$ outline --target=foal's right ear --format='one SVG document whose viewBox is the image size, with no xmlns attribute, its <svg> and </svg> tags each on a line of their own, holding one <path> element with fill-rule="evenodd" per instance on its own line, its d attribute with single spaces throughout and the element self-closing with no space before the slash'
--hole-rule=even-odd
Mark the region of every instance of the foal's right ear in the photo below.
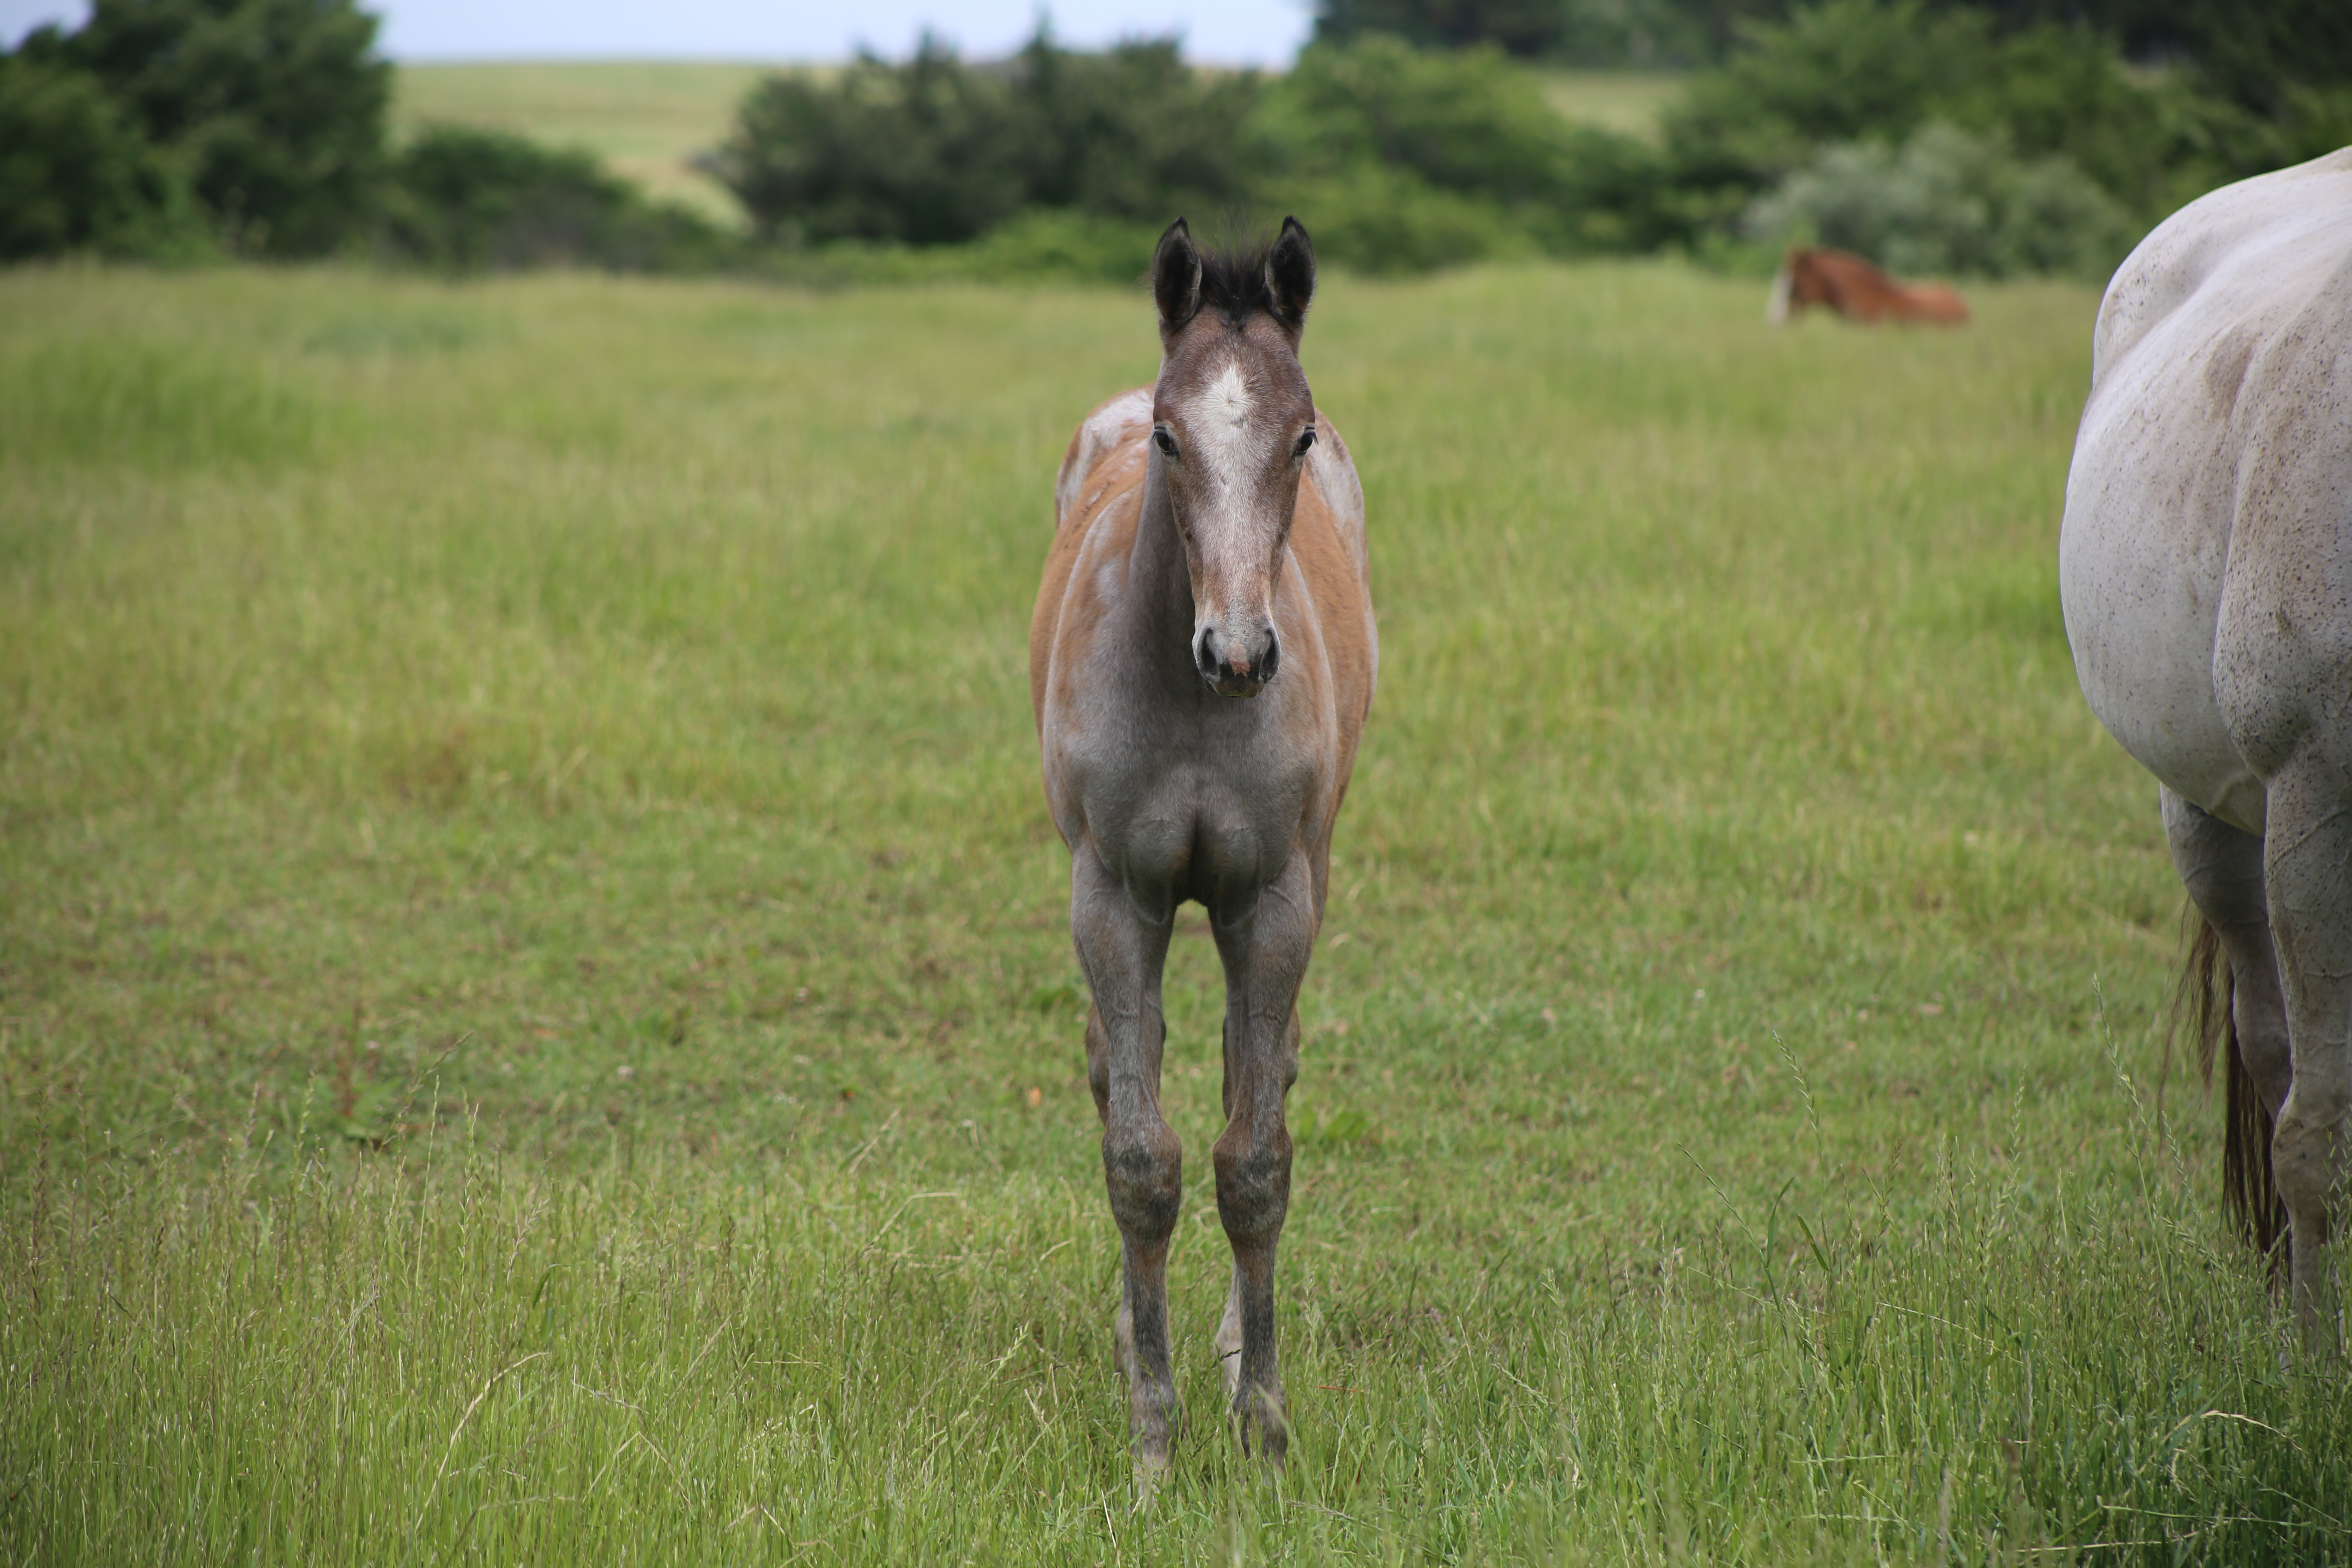
<svg viewBox="0 0 2352 1568">
<path fill-rule="evenodd" d="M 1296 216 L 1285 216 L 1278 238 L 1268 251 L 1265 268 L 1266 299 L 1272 311 L 1296 345 L 1316 285 L 1316 265 L 1311 241 Z"/>
<path fill-rule="evenodd" d="M 1200 308 L 1202 265 L 1185 220 L 1180 216 L 1162 234 L 1156 247 L 1150 276 L 1163 336 L 1172 334 L 1191 320 Z"/>
</svg>

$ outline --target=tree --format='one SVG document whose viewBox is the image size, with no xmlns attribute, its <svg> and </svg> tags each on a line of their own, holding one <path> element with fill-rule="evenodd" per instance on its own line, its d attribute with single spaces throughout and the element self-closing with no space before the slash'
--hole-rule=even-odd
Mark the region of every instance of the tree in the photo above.
<svg viewBox="0 0 2352 1568">
<path fill-rule="evenodd" d="M 205 233 L 176 166 L 148 142 L 96 78 L 85 72 L 11 55 L 0 58 L 0 260 L 82 252 L 118 256 L 149 256 L 203 248 Z"/>
<path fill-rule="evenodd" d="M 89 25 L 69 36 L 47 27 L 29 37 L 20 52 L 31 63 L 85 71 L 119 101 L 129 122 L 180 164 L 193 191 L 235 249 L 289 258 L 324 254 L 363 237 L 382 175 L 390 67 L 373 52 L 377 21 L 350 0 L 96 0 Z"/>
<path fill-rule="evenodd" d="M 1964 0 L 2011 26 L 2048 23 L 2085 24 L 2115 36 L 2128 57 L 2147 60 L 2185 61 L 2210 86 L 2244 107 L 2267 115 L 2279 112 L 2296 90 L 2352 88 L 2352 6 L 2336 0 Z"/>
<path fill-rule="evenodd" d="M 1919 0 L 1828 0 L 1795 11 L 1786 23 L 1748 28 L 1745 47 L 1723 67 L 1695 79 L 1663 126 L 1678 184 L 1727 211 L 1798 168 L 1822 145 L 1872 140 L 1893 146 L 1936 120 L 2002 140 L 2028 159 L 2065 156 L 2134 213 L 2153 217 L 2221 180 L 2266 167 L 2269 143 L 2244 113 L 2176 79 L 2143 82 L 2127 73 L 2112 37 L 2084 26 L 2043 20 L 2005 28 L 1991 12 L 1969 7 L 1937 7 Z"/>
<path fill-rule="evenodd" d="M 968 240 L 1017 211 L 1024 196 L 1013 112 L 1007 84 L 967 70 L 952 50 L 926 35 L 914 57 L 901 67 L 865 54 L 831 83 L 800 73 L 772 77 L 753 89 L 740 110 L 735 132 L 710 162 L 715 174 L 739 197 L 761 235 L 787 240 L 877 239 L 921 245 Z"/>
<path fill-rule="evenodd" d="M 1554 52 L 1562 41 L 1568 16 L 1567 0 L 1318 0 L 1314 37 L 1318 43 L 1349 43 L 1370 35 L 1388 34 L 1423 47 L 1458 47 L 1491 43 L 1515 57 L 1538 57 Z"/>
<path fill-rule="evenodd" d="M 445 125 L 425 131 L 393 163 L 384 205 L 383 240 L 388 251 L 408 260 L 451 272 L 557 265 L 590 266 L 622 271 L 707 270 L 729 258 L 730 237 L 690 211 L 649 201 L 635 187 L 608 173 L 591 152 L 550 148 L 509 133 Z"/>
<path fill-rule="evenodd" d="M 1173 41 L 1129 41 L 1100 54 L 1062 50 L 1043 33 L 1003 66 L 971 66 L 929 37 L 902 66 L 865 56 L 831 82 L 803 74 L 770 78 L 746 99 L 734 133 L 710 164 L 743 204 L 761 233 L 792 241 L 871 240 L 928 246 L 970 240 L 1028 208 L 1065 209 L 1162 222 L 1186 207 L 1203 213 L 1244 195 L 1249 170 L 1234 133 L 1261 90 L 1255 76 L 1206 77 L 1182 63 Z"/>
</svg>

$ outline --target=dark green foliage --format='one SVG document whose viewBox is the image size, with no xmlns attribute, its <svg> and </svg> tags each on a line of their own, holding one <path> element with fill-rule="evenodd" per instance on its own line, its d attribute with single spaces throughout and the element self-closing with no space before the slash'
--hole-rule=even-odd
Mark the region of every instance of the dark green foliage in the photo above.
<svg viewBox="0 0 2352 1568">
<path fill-rule="evenodd" d="M 885 239 L 920 244 L 966 240 L 1009 216 L 1022 205 L 1020 134 L 1007 87 L 967 69 L 951 51 L 927 37 L 915 57 L 901 67 L 864 56 L 831 84 L 798 75 L 775 77 L 753 90 L 741 110 L 736 132 L 714 161 L 714 170 L 743 205 L 761 234 L 789 240 Z"/>
<path fill-rule="evenodd" d="M 1291 73 L 1270 89 L 1250 130 L 1259 145 L 1261 205 L 1299 211 L 1329 258 L 1364 269 L 1398 272 L 1521 250 L 1588 251 L 1641 247 L 1655 238 L 1656 158 L 1646 146 L 1629 138 L 1568 122 L 1544 102 L 1532 78 L 1491 47 L 1453 52 L 1415 50 L 1398 38 L 1376 36 L 1350 47 L 1310 47 Z"/>
<path fill-rule="evenodd" d="M 1493 45 L 1519 58 L 1549 58 L 1592 66 L 1689 67 L 1719 58 L 1735 45 L 1743 24 L 1785 16 L 1787 0 L 1318 0 L 1314 38 L 1318 43 L 1350 43 L 1382 33 L 1427 47 L 1463 47 Z"/>
<path fill-rule="evenodd" d="M 1437 185 L 1514 205 L 1555 199 L 1567 178 L 1578 132 L 1543 101 L 1531 79 L 1490 47 L 1455 53 L 1422 52 L 1391 37 L 1374 37 L 1351 48 L 1308 48 L 1266 106 L 1265 121 L 1278 161 L 1304 174 L 1324 174 L 1367 162 L 1409 172 Z"/>
<path fill-rule="evenodd" d="M 421 135 L 394 160 L 384 205 L 383 247 L 399 258 L 448 270 L 510 269 L 550 265 L 574 265 L 625 271 L 709 269 L 723 263 L 733 248 L 732 240 L 696 214 L 648 201 L 635 187 L 608 173 L 591 153 L 548 148 L 512 134 L 459 127 L 435 127 Z"/>
<path fill-rule="evenodd" d="M 2352 8 L 2336 0 L 1934 0 L 1934 10 L 1974 12 L 2005 33 L 2047 25 L 2088 27 L 2117 41 L 2127 58 L 2142 61 L 2191 64 L 2203 85 L 2264 116 L 2290 112 L 2294 90 L 2352 85 Z M 1736 54 L 1749 26 L 1785 20 L 1795 8 L 1783 0 L 1317 0 L 1315 40 L 1347 43 L 1378 32 L 1397 36 L 1422 47 L 1459 47 L 1492 43 L 1516 57 L 1557 58 L 1593 66 L 1691 66 L 1719 62 Z"/>
<path fill-rule="evenodd" d="M 1825 245 L 1866 256 L 1903 276 L 2061 274 L 2104 279 L 2141 233 L 2116 200 L 2063 156 L 2023 161 L 2000 142 L 1937 121 L 1922 128 L 1898 147 L 1876 141 L 1832 144 L 1747 209 L 1741 227 L 1774 254 L 1788 244 Z"/>
<path fill-rule="evenodd" d="M 856 242 L 921 246 L 969 242 L 1024 213 L 1086 215 L 1096 226 L 1039 230 L 1056 253 L 1083 230 L 1087 256 L 1129 224 L 1154 227 L 1182 213 L 1206 222 L 1238 208 L 1297 214 L 1310 227 L 1324 258 L 1366 271 L 1409 271 L 1486 256 L 1639 248 L 1668 232 L 1656 212 L 1657 155 L 1642 142 L 1564 121 L 1543 100 L 1535 80 L 1495 48 L 1429 52 L 1381 35 L 1348 47 L 1316 45 L 1282 79 L 1211 75 L 1187 68 L 1171 41 L 1134 42 L 1098 55 L 1060 50 L 1041 36 L 1002 70 L 967 65 L 934 43 L 900 67 L 864 58 L 834 83 L 780 77 L 756 89 L 715 167 L 742 199 L 761 233 L 792 244 Z M 1086 262 L 1086 272 L 1138 270 L 1149 244 L 1116 268 Z"/>
<path fill-rule="evenodd" d="M 2007 26 L 2050 21 L 2086 24 L 2116 36 L 2130 58 L 2189 63 L 2206 84 L 2245 107 L 2267 115 L 2290 112 L 2294 89 L 2352 86 L 2352 8 L 2336 0 L 1974 0 Z"/>
<path fill-rule="evenodd" d="M 149 256 L 202 250 L 205 239 L 176 166 L 142 136 L 100 82 L 87 72 L 17 56 L 0 57 L 0 260 L 84 252 L 112 256 Z"/>
<path fill-rule="evenodd" d="M 1034 142 L 1026 180 L 1030 204 L 1162 221 L 1171 210 L 1210 211 L 1242 198 L 1248 190 L 1253 161 L 1234 132 L 1262 95 L 1262 82 L 1253 74 L 1208 76 L 1183 63 L 1175 39 L 1132 40 L 1098 54 L 1057 49 L 1041 32 L 1016 58 L 1012 77 L 1016 104 Z"/>
<path fill-rule="evenodd" d="M 1553 54 L 1560 62 L 1591 68 L 1689 68 L 1722 59 L 1737 44 L 1742 26 L 1754 21 L 1777 19 L 1787 13 L 1786 0 L 1567 0 L 1560 40 Z"/>
<path fill-rule="evenodd" d="M 149 141 L 169 150 L 184 170 L 191 188 L 236 250 L 272 256 L 320 256 L 353 241 L 364 232 L 381 174 L 390 68 L 373 52 L 377 19 L 349 0 L 97 0 L 89 25 L 68 37 L 46 28 L 27 40 L 23 52 L 37 61 L 84 69 L 103 84 Z"/>
<path fill-rule="evenodd" d="M 780 76 L 760 86 L 744 104 L 736 133 L 712 163 L 763 234 L 792 241 L 877 240 L 921 245 L 967 241 L 1029 206 L 1063 207 L 1132 218 L 1219 207 L 1243 195 L 1244 169 L 1232 132 L 1260 90 L 1254 76 L 1206 79 L 1183 64 L 1172 41 L 1134 41 L 1097 55 L 1061 50 L 1042 33 L 1003 70 L 968 66 L 932 38 L 902 66 L 864 56 L 835 81 Z"/>
<path fill-rule="evenodd" d="M 1664 125 L 1670 160 L 1689 216 L 1705 226 L 1790 174 L 1824 145 L 1865 140 L 1898 143 L 1933 121 L 2000 140 L 2028 160 L 2065 158 L 2147 222 L 2215 184 L 2284 163 L 2267 128 L 2225 102 L 2196 93 L 2178 77 L 2144 84 L 2129 76 L 2111 40 L 2086 28 L 2041 21 L 2004 33 L 1988 11 L 1931 8 L 1921 0 L 1827 0 L 1782 24 L 1751 28 L 1748 47 L 1723 67 L 1696 79 Z"/>
<path fill-rule="evenodd" d="M 1374 34 L 1393 36 L 1417 46 L 1456 47 L 1487 44 L 1519 57 L 1539 57 L 1554 52 L 1562 42 L 1569 7 L 1559 0 L 1324 0 L 1317 6 L 1316 41 L 1346 44 Z"/>
</svg>

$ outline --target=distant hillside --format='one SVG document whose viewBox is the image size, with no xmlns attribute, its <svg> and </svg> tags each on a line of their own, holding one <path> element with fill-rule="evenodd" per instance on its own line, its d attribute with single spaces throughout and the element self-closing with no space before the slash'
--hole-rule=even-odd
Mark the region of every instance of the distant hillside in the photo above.
<svg viewBox="0 0 2352 1568">
<path fill-rule="evenodd" d="M 396 68 L 393 116 L 396 141 L 426 122 L 457 123 L 510 132 L 558 145 L 584 147 L 656 195 L 682 202 L 733 226 L 744 220 L 731 195 L 691 166 L 691 157 L 725 139 L 743 94 L 759 78 L 779 69 L 824 70 L 829 68 L 727 63 L 597 61 L 406 65 Z M 1623 132 L 1645 133 L 1679 88 L 1680 78 L 1662 73 L 1542 72 L 1547 100 L 1567 118 Z"/>
<path fill-rule="evenodd" d="M 425 123 L 456 123 L 509 132 L 547 142 L 585 148 L 658 196 L 677 200 L 732 225 L 741 225 L 743 216 L 730 194 L 690 166 L 691 157 L 724 140 L 743 94 L 759 78 L 783 68 L 743 63 L 632 62 L 499 62 L 402 66 L 396 70 L 393 118 L 396 141 Z"/>
</svg>

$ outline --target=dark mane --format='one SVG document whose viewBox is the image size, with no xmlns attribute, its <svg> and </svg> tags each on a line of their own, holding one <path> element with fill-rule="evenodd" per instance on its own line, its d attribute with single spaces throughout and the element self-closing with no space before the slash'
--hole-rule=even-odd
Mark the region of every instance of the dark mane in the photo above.
<svg viewBox="0 0 2352 1568">
<path fill-rule="evenodd" d="M 1267 266 L 1273 246 L 1271 239 L 1229 240 L 1201 251 L 1200 307 L 1219 311 L 1234 326 L 1239 327 L 1252 314 L 1262 310 L 1275 314 L 1267 288 Z"/>
<path fill-rule="evenodd" d="M 1273 319 L 1295 347 L 1315 289 L 1315 261 L 1310 239 L 1295 216 L 1286 216 L 1279 234 L 1270 241 L 1252 237 L 1236 242 L 1231 236 L 1211 248 L 1194 242 L 1185 220 L 1179 216 L 1160 237 L 1150 275 L 1163 335 L 1175 333 L 1204 310 L 1213 310 L 1236 331 L 1260 311 Z"/>
</svg>

